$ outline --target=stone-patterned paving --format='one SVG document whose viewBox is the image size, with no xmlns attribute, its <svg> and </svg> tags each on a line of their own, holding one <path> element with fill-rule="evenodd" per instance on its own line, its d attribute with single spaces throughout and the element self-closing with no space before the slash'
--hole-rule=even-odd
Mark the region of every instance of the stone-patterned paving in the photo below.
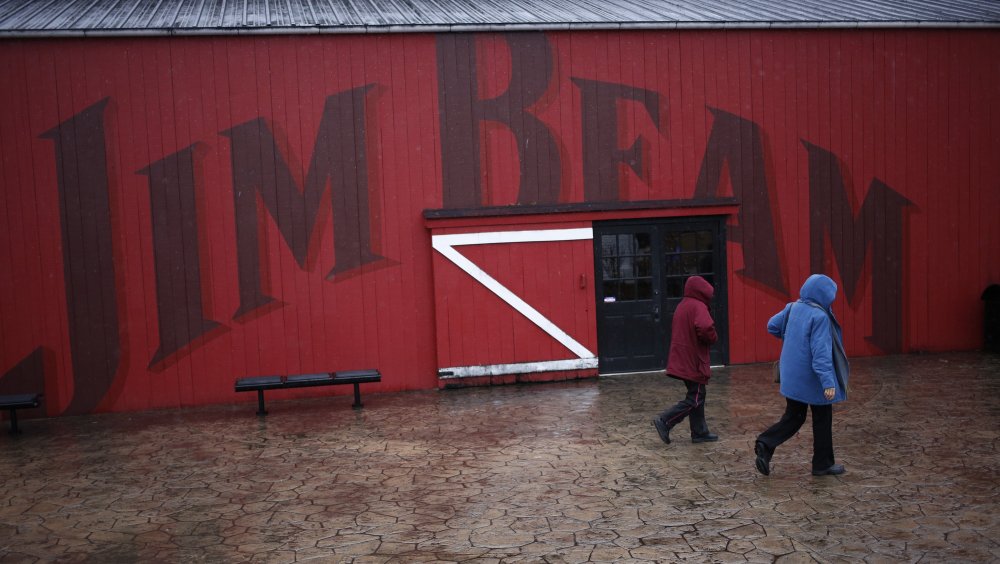
<svg viewBox="0 0 1000 564">
<path fill-rule="evenodd" d="M 681 396 L 682 384 L 654 375 L 610 377 L 589 381 L 365 396 L 365 409 L 352 411 L 348 396 L 269 402 L 270 416 L 259 421 L 251 404 L 172 411 L 22 421 L 23 435 L 0 434 L 0 562 L 651 562 L 1000 562 L 1000 511 L 997 474 L 1000 431 L 1000 357 L 969 354 L 854 359 L 851 400 L 834 411 L 835 448 L 849 472 L 839 478 L 810 476 L 811 427 L 777 451 L 769 478 L 755 473 L 751 451 L 754 436 L 778 417 L 783 407 L 766 365 L 738 366 L 718 371 L 709 386 L 707 417 L 720 442 L 692 445 L 678 426 L 671 446 L 661 443 L 649 422 L 654 413 Z"/>
</svg>

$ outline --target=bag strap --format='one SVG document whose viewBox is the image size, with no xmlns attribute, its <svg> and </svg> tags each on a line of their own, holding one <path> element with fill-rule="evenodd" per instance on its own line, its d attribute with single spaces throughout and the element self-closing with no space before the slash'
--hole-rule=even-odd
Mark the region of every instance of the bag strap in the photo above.
<svg viewBox="0 0 1000 564">
<path fill-rule="evenodd" d="M 798 300 L 797 303 L 803 303 L 812 307 L 819 309 L 824 312 L 828 318 L 831 322 L 831 326 L 833 324 L 833 320 L 830 312 L 821 306 L 813 302 L 808 301 Z"/>
<path fill-rule="evenodd" d="M 810 301 L 805 301 L 800 299 L 795 303 L 803 303 L 810 306 L 815 308 L 820 309 L 826 313 L 828 311 L 818 304 Z"/>
</svg>

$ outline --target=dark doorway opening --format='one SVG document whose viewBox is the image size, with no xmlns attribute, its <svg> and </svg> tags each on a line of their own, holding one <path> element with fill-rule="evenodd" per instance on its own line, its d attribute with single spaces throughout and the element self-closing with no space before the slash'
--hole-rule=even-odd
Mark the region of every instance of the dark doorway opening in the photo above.
<svg viewBox="0 0 1000 564">
<path fill-rule="evenodd" d="M 673 313 L 683 297 L 684 284 L 691 275 L 700 275 L 715 287 L 715 297 L 710 308 L 720 338 L 711 350 L 711 364 L 726 364 L 728 360 L 728 337 L 725 238 L 725 225 L 723 217 L 598 222 L 594 226 L 599 371 L 603 374 L 664 370 L 668 351 Z"/>
</svg>

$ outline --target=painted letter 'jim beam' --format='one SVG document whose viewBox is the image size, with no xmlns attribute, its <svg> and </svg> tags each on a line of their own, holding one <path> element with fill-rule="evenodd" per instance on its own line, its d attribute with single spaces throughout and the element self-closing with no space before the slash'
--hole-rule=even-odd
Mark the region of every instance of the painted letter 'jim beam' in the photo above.
<svg viewBox="0 0 1000 564">
<path fill-rule="evenodd" d="M 578 370 L 596 368 L 599 362 L 594 354 L 530 305 L 455 249 L 459 246 L 486 244 L 503 244 L 587 240 L 593 240 L 593 230 L 589 228 L 563 229 L 438 235 L 432 236 L 432 247 L 453 263 L 504 301 L 529 320 L 572 352 L 577 358 L 521 363 L 450 367 L 439 369 L 439 377 L 443 379 L 550 371 Z"/>
</svg>

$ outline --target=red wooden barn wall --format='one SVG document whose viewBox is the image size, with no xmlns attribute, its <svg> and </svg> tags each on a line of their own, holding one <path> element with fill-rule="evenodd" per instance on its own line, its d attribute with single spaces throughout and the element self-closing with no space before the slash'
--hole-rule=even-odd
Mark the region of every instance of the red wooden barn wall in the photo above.
<svg viewBox="0 0 1000 564">
<path fill-rule="evenodd" d="M 736 197 L 728 247 L 730 358 L 734 364 L 772 359 L 778 350 L 763 325 L 813 270 L 829 272 L 844 290 L 835 306 L 853 355 L 977 348 L 982 339 L 982 289 L 1000 278 L 1000 33 L 986 30 L 870 30 L 732 31 L 481 34 L 4 40 L 0 48 L 0 312 L 0 391 L 44 387 L 47 415 L 132 410 L 244 400 L 231 390 L 235 376 L 380 367 L 385 391 L 436 387 L 440 367 L 558 359 L 567 353 L 431 249 L 431 234 L 573 228 L 610 215 L 543 214 L 524 219 L 477 217 L 454 224 L 423 219 L 424 209 L 474 210 L 481 207 L 627 203 Z M 464 252 L 547 314 L 585 347 L 597 350 L 592 304 L 593 260 L 584 241 L 470 248 Z"/>
</svg>

